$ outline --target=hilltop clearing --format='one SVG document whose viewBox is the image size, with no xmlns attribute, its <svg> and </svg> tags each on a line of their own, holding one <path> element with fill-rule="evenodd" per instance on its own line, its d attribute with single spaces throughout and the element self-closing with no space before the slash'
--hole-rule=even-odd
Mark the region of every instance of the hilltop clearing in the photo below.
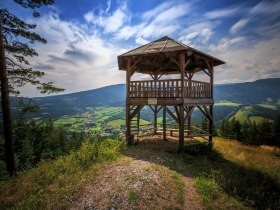
<svg viewBox="0 0 280 210">
<path fill-rule="evenodd" d="M 187 154 L 177 154 L 178 142 L 174 140 L 164 141 L 159 137 L 149 137 L 133 147 L 127 148 L 122 141 L 113 140 L 93 141 L 85 141 L 79 150 L 68 155 L 49 162 L 41 162 L 38 167 L 25 172 L 12 179 L 2 181 L 0 187 L 0 202 L 1 208 L 9 209 L 13 208 L 22 209 L 114 209 L 224 209 L 279 209 L 280 205 L 280 149 L 265 146 L 257 147 L 245 146 L 235 141 L 231 141 L 220 138 L 214 138 L 214 147 L 213 152 L 207 154 L 205 148 L 198 148 Z"/>
</svg>

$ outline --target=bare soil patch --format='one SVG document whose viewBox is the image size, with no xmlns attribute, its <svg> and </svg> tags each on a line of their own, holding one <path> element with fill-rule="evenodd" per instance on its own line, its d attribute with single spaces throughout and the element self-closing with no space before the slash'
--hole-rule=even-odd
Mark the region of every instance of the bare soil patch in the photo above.
<svg viewBox="0 0 280 210">
<path fill-rule="evenodd" d="M 115 163 L 107 166 L 98 172 L 98 174 L 94 182 L 86 187 L 82 197 L 72 209 L 176 209 L 183 209 L 183 206 L 178 203 L 176 189 L 177 188 L 176 183 L 172 177 L 173 173 L 169 170 L 165 168 L 157 166 L 147 161 L 137 160 L 129 157 L 125 157 Z"/>
</svg>

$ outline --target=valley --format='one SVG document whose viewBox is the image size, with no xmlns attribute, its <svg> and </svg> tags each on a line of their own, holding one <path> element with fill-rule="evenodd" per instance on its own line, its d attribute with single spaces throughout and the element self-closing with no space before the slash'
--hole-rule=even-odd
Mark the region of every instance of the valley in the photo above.
<svg viewBox="0 0 280 210">
<path fill-rule="evenodd" d="M 87 134 L 94 134 L 104 136 L 118 136 L 124 133 L 125 127 L 125 85 L 119 84 L 86 91 L 62 95 L 34 98 L 32 100 L 34 104 L 40 108 L 36 113 L 26 113 L 25 117 L 35 120 L 38 123 L 43 123 L 49 119 L 53 119 L 55 127 L 63 127 L 69 135 L 73 132 L 83 132 Z M 269 121 L 275 120 L 280 114 L 280 93 L 275 89 L 280 89 L 280 78 L 268 79 L 259 80 L 252 82 L 220 85 L 216 85 L 214 89 L 215 102 L 214 111 L 214 118 L 216 126 L 219 126 L 223 120 L 230 120 L 234 118 L 243 123 L 247 121 L 258 123 L 265 119 Z M 145 125 L 153 123 L 153 114 L 148 106 L 141 111 L 141 124 Z M 203 118 L 202 113 L 196 108 L 192 115 L 192 120 L 200 125 Z M 162 112 L 160 111 L 158 115 L 158 123 L 160 124 L 162 120 Z M 174 123 L 170 116 L 167 120 L 169 124 Z M 16 117 L 20 114 L 13 112 L 14 116 Z"/>
</svg>

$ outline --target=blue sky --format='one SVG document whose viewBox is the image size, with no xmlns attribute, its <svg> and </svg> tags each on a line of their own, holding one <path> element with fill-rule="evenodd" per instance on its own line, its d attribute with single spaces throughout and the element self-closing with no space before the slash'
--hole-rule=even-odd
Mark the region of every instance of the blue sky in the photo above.
<svg viewBox="0 0 280 210">
<path fill-rule="evenodd" d="M 121 0 L 115 1 L 111 0 L 97 1 L 73 0 L 69 1 L 57 0 L 54 5 L 40 9 L 42 16 L 36 20 L 32 18 L 30 10 L 22 9 L 11 1 L 0 0 L 2 5 L 21 18 L 38 25 L 36 31 L 48 40 L 47 45 L 37 44 L 33 46 L 39 53 L 39 57 L 32 59 L 33 68 L 45 71 L 46 75 L 45 79 L 53 81 L 59 86 L 67 89 L 65 93 L 81 91 L 118 83 L 125 83 L 125 73 L 117 70 L 117 55 L 166 35 L 221 59 L 227 64 L 215 69 L 215 84 L 251 81 L 264 78 L 280 77 L 280 1 L 271 1 L 203 0 L 190 1 L 176 0 L 163 1 L 155 0 Z M 23 95 L 30 96 L 36 96 L 40 95 L 32 88 L 28 86 L 22 90 Z"/>
</svg>

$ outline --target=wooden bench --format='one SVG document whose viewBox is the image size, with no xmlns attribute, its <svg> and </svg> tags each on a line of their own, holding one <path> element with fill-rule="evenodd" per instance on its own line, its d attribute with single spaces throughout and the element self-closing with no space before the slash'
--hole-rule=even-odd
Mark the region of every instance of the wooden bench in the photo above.
<svg viewBox="0 0 280 210">
<path fill-rule="evenodd" d="M 179 129 L 173 128 L 166 128 L 166 132 L 169 132 L 170 136 L 173 136 L 174 133 L 179 133 Z M 162 128 L 158 128 L 157 131 L 159 133 L 163 133 L 164 131 L 164 129 Z M 184 130 L 184 133 L 188 133 L 191 131 L 189 130 Z"/>
</svg>

